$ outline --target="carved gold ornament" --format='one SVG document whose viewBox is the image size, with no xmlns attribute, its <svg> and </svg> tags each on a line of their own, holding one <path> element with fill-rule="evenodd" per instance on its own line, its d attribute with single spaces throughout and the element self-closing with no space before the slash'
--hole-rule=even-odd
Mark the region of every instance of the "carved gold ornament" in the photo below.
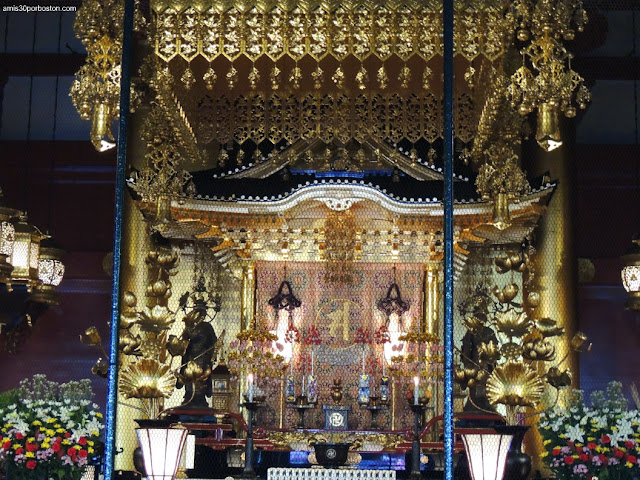
<svg viewBox="0 0 640 480">
<path fill-rule="evenodd" d="M 532 322 L 525 312 L 519 312 L 512 308 L 511 308 L 504 312 L 497 312 L 495 315 L 496 324 L 498 331 L 499 331 L 510 337 L 515 337 L 520 338 L 527 334 L 532 329 Z"/>
<path fill-rule="evenodd" d="M 143 332 L 147 332 L 158 333 L 171 327 L 171 326 L 175 320 L 174 314 L 166 306 L 156 305 L 152 308 L 145 307 L 142 311 L 139 312 L 138 324 Z"/>
</svg>

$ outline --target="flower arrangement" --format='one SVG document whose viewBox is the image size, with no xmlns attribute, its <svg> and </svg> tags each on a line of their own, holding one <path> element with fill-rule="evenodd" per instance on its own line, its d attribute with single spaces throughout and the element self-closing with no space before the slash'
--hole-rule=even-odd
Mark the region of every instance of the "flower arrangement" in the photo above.
<svg viewBox="0 0 640 480">
<path fill-rule="evenodd" d="M 595 480 L 599 479 L 628 480 L 640 476 L 640 468 L 637 461 L 640 456 L 640 410 L 627 410 L 627 401 L 622 393 L 622 385 L 618 382 L 610 382 L 606 392 L 594 392 L 591 397 L 591 406 L 587 407 L 583 400 L 582 392 L 574 390 L 567 409 L 556 408 L 544 411 L 539 426 L 545 448 L 543 456 L 549 467 L 559 480 L 578 479 Z"/>
<path fill-rule="evenodd" d="M 102 415 L 91 401 L 92 394 L 90 380 L 60 384 L 47 380 L 44 375 L 35 375 L 31 381 L 23 380 L 18 388 L 3 395 L 0 401 L 0 464 L 6 468 L 10 479 L 35 480 L 43 478 L 61 480 L 80 480 L 86 466 L 99 456 L 103 445 L 99 435 L 103 428 Z"/>
</svg>

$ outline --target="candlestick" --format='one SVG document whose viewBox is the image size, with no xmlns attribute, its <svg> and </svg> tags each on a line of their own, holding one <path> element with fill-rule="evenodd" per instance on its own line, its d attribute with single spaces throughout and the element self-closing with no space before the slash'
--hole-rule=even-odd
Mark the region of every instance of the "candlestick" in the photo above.
<svg viewBox="0 0 640 480">
<path fill-rule="evenodd" d="M 249 403 L 253 403 L 254 387 L 254 378 L 253 373 L 249 373 L 247 378 L 248 382 L 248 399 Z"/>
<path fill-rule="evenodd" d="M 414 405 L 418 405 L 419 391 L 419 378 L 420 377 L 416 376 L 414 378 Z"/>
<path fill-rule="evenodd" d="M 314 352 L 312 347 L 311 356 L 311 376 L 315 375 L 314 374 Z"/>
<path fill-rule="evenodd" d="M 383 353 L 382 358 L 382 376 L 385 377 L 386 375 L 386 364 L 384 355 L 384 351 Z"/>
<path fill-rule="evenodd" d="M 365 348 L 363 344 L 362 361 L 362 373 L 364 376 L 365 370 Z"/>
</svg>

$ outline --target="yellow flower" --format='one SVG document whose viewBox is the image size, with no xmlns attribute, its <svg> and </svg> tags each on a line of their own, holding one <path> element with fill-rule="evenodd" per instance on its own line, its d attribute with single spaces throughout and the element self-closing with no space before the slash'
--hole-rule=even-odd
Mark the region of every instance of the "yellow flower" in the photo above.
<svg viewBox="0 0 640 480">
<path fill-rule="evenodd" d="M 68 439 L 64 439 L 63 441 L 62 439 L 62 444 L 66 445 L 70 445 L 71 443 L 72 442 Z"/>
<path fill-rule="evenodd" d="M 547 445 L 551 443 L 551 441 L 552 440 L 548 439 L 543 441 L 543 445 Z"/>
<path fill-rule="evenodd" d="M 97 412 L 96 415 L 96 417 L 101 418 L 104 416 L 99 412 Z"/>
<path fill-rule="evenodd" d="M 55 423 L 57 420 L 54 418 L 49 418 L 48 420 L 47 418 L 47 423 Z"/>
<path fill-rule="evenodd" d="M 615 426 L 613 426 L 611 427 L 612 431 L 616 431 L 619 429 Z"/>
<path fill-rule="evenodd" d="M 48 429 L 45 431 L 46 435 L 47 435 L 51 437 L 52 436 L 55 434 L 55 431 L 51 429 Z"/>
<path fill-rule="evenodd" d="M 577 447 L 581 447 L 584 445 L 581 443 L 575 443 L 575 446 Z"/>
<path fill-rule="evenodd" d="M 35 437 L 29 437 L 27 440 L 28 443 L 34 443 L 35 441 Z"/>
<path fill-rule="evenodd" d="M 547 455 L 548 457 L 548 452 L 544 451 L 546 452 L 541 452 L 543 453 L 539 456 L 542 458 L 546 457 Z"/>
<path fill-rule="evenodd" d="M 560 434 L 559 437 L 564 439 L 565 438 L 567 437 L 563 434 Z"/>
<path fill-rule="evenodd" d="M 47 442 L 43 442 L 41 445 L 42 450 L 43 449 L 47 449 L 50 448 L 50 444 Z"/>
<path fill-rule="evenodd" d="M 15 450 L 17 450 L 17 449 L 22 447 L 23 446 L 19 444 L 15 444 L 11 447 Z"/>
<path fill-rule="evenodd" d="M 92 431 L 91 434 L 93 436 L 98 436 L 99 434 L 99 432 L 97 431 Z"/>
<path fill-rule="evenodd" d="M 54 425 L 54 428 L 58 429 L 61 428 L 61 424 L 58 424 Z"/>
<path fill-rule="evenodd" d="M 81 450 L 83 448 L 79 445 L 74 445 L 74 447 L 73 448 L 77 450 Z"/>
<path fill-rule="evenodd" d="M 65 430 L 62 428 L 57 428 L 56 431 L 56 433 L 65 433 Z"/>
<path fill-rule="evenodd" d="M 42 424 L 42 422 L 38 420 L 34 420 L 36 421 L 32 422 L 32 425 L 37 426 L 43 425 Z"/>
<path fill-rule="evenodd" d="M 592 442 L 596 440 L 596 438 L 594 437 L 589 437 L 586 439 L 590 442 Z"/>
<path fill-rule="evenodd" d="M 36 453 L 32 452 L 29 451 L 25 453 L 25 457 L 30 458 L 35 458 L 35 454 Z"/>
<path fill-rule="evenodd" d="M 89 446 L 93 446 L 94 445 L 94 441 L 88 440 L 87 443 Z"/>
<path fill-rule="evenodd" d="M 94 453 L 94 449 L 92 447 L 88 447 L 87 450 L 87 451 L 89 454 Z"/>
</svg>

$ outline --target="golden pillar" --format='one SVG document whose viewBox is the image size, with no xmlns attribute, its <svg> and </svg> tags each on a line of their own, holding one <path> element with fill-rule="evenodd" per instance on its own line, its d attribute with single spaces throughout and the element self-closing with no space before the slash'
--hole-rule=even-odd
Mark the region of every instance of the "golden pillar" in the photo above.
<svg viewBox="0 0 640 480">
<path fill-rule="evenodd" d="M 440 313 L 440 286 L 441 268 L 439 263 L 427 263 L 425 266 L 423 286 L 423 301 L 421 329 L 423 333 L 428 333 L 441 338 L 439 321 Z M 432 401 L 435 409 L 432 415 L 438 415 L 443 412 L 444 400 L 440 392 L 438 379 L 434 377 L 432 385 Z"/>
<path fill-rule="evenodd" d="M 243 267 L 242 272 L 241 310 L 241 331 L 249 328 L 256 313 L 256 290 L 257 284 L 256 273 L 254 264 L 250 264 Z"/>
<path fill-rule="evenodd" d="M 129 192 L 125 190 L 124 196 L 123 224 L 121 254 L 121 282 L 120 299 L 125 291 L 132 291 L 137 299 L 137 304 L 139 308 L 146 305 L 146 290 L 148 271 L 145 258 L 150 246 L 149 229 L 141 213 L 136 206 Z M 132 456 L 133 451 L 138 445 L 135 429 L 137 425 L 133 420 L 141 417 L 141 413 L 120 403 L 117 408 L 116 422 L 117 422 L 115 445 L 117 449 L 123 448 L 123 453 L 115 456 L 114 461 L 114 469 L 134 471 Z M 140 139 L 140 131 L 149 109 L 143 106 L 131 117 L 127 157 L 129 165 L 139 169 L 143 166 L 146 147 Z M 119 401 L 136 405 L 137 399 L 130 399 L 125 401 L 124 397 L 118 394 Z M 123 357 L 120 356 L 120 370 L 123 365 Z"/>
<path fill-rule="evenodd" d="M 563 146 L 551 152 L 546 152 L 536 147 L 535 162 L 527 168 L 535 177 L 549 172 L 552 181 L 557 183 L 556 189 L 536 231 L 535 242 L 537 253 L 534 264 L 537 277 L 536 285 L 540 295 L 540 305 L 531 311 L 534 318 L 550 318 L 556 320 L 559 326 L 565 327 L 565 336 L 556 337 L 555 349 L 557 359 L 568 356 L 562 366 L 569 369 L 573 376 L 573 387 L 579 386 L 579 375 L 577 354 L 570 348 L 570 342 L 577 329 L 577 260 L 574 252 L 573 203 L 573 157 L 571 147 L 573 141 L 565 142 Z M 542 440 L 535 426 L 539 417 L 533 416 L 528 423 L 534 427 L 527 437 L 527 452 L 533 458 L 533 470 L 547 470 L 540 456 L 543 451 Z M 558 403 L 562 406 L 562 395 Z M 571 137 L 565 133 L 564 138 Z"/>
</svg>

